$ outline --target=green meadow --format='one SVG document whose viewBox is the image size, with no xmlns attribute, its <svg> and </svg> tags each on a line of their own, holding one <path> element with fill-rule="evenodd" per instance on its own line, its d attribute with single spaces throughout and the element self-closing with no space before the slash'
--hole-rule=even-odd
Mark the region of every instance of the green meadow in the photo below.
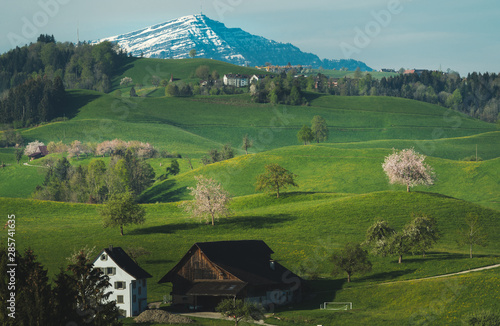
<svg viewBox="0 0 500 326">
<path fill-rule="evenodd" d="M 465 315 L 482 309 L 500 311 L 500 269 L 427 280 L 421 279 L 500 263 L 500 130 L 498 126 L 471 118 L 439 106 L 410 100 L 385 97 L 347 97 L 307 94 L 310 106 L 290 106 L 253 103 L 249 94 L 179 98 L 164 97 L 164 88 L 150 85 L 151 76 L 195 82 L 194 72 L 199 65 L 206 65 L 220 73 L 263 73 L 256 70 L 203 59 L 177 60 L 134 59 L 130 61 L 113 80 L 113 88 L 122 90 L 121 96 L 82 90 L 68 90 L 66 120 L 19 130 L 27 141 L 98 142 L 115 139 L 149 142 L 158 149 L 181 155 L 179 175 L 153 184 L 138 197 L 147 213 L 145 224 L 126 226 L 124 237 L 115 229 L 103 228 L 97 205 L 30 200 L 35 187 L 43 182 L 47 160 L 59 158 L 62 154 L 54 154 L 26 165 L 26 156 L 19 165 L 14 160 L 14 148 L 0 149 L 0 159 L 5 165 L 0 171 L 0 212 L 16 215 L 16 243 L 19 250 L 32 247 L 52 278 L 67 262 L 67 257 L 82 247 L 95 247 L 97 251 L 110 245 L 148 250 L 150 254 L 138 258 L 139 264 L 153 276 L 148 285 L 148 302 L 160 301 L 171 291 L 170 286 L 157 284 L 158 280 L 171 269 L 195 242 L 252 239 L 262 239 L 275 251 L 273 258 L 304 278 L 308 290 L 303 303 L 277 311 L 265 322 L 278 325 L 378 325 L 397 324 L 461 325 Z M 332 276 L 331 255 L 348 241 L 363 242 L 367 228 L 378 219 L 385 219 L 398 230 L 410 221 L 412 214 L 425 214 L 437 220 L 442 237 L 425 257 L 407 254 L 399 265 L 396 257 L 370 257 L 374 269 L 366 275 L 354 275 L 352 283 L 347 284 L 344 275 Z M 214 227 L 190 218 L 181 207 L 182 202 L 192 199 L 187 188 L 194 186 L 198 174 L 215 178 L 233 197 L 231 217 L 217 221 Z M 404 186 L 389 185 L 382 168 L 383 159 L 394 150 L 411 147 L 425 155 L 436 174 L 435 184 L 429 187 L 416 187 L 408 194 Z M 299 187 L 285 190 L 280 199 L 255 191 L 256 176 L 270 163 L 277 163 L 294 173 Z M 474 247 L 474 259 L 468 259 L 468 248 L 457 246 L 458 230 L 464 227 L 464 218 L 469 213 L 477 213 L 490 241 L 488 247 Z M 304 145 L 298 142 L 296 133 L 316 115 L 324 117 L 329 127 L 329 139 L 325 143 Z M 204 166 L 200 160 L 209 150 L 230 143 L 237 156 L 229 160 Z M 353 302 L 353 311 L 321 311 L 318 306 L 326 301 Z M 120 87 L 119 82 L 125 76 L 142 81 L 137 99 L 128 97 L 129 87 Z M 158 176 L 164 173 L 172 158 L 156 158 L 148 160 Z M 248 155 L 240 148 L 245 133 L 253 139 Z M 74 165 L 87 165 L 93 157 L 69 160 Z M 217 321 L 198 320 L 198 325 L 223 325 Z M 477 154 L 482 160 L 477 162 L 464 160 Z M 2 232 L 0 242 L 5 243 L 6 232 Z"/>
</svg>

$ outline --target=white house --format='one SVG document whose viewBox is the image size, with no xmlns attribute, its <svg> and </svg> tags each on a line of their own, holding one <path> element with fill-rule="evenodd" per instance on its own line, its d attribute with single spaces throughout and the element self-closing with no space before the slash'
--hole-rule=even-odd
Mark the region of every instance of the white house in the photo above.
<svg viewBox="0 0 500 326">
<path fill-rule="evenodd" d="M 225 74 L 223 78 L 223 82 L 225 86 L 245 87 L 249 85 L 249 76 L 247 75 L 233 74 Z"/>
<path fill-rule="evenodd" d="M 93 262 L 94 268 L 99 268 L 110 277 L 110 282 L 112 289 L 112 293 L 109 299 L 111 301 L 116 301 L 116 305 L 120 310 L 121 314 L 126 317 L 137 316 L 147 308 L 147 278 L 153 277 L 132 260 L 122 248 L 110 246 L 110 247 L 102 250 Z"/>
</svg>

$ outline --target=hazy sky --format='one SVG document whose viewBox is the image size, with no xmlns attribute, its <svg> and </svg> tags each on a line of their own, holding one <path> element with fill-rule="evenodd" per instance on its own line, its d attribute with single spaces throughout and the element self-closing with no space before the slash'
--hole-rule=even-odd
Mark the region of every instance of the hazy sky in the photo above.
<svg viewBox="0 0 500 326">
<path fill-rule="evenodd" d="M 500 73 L 500 2 L 496 0 L 322 0 L 293 1 L 233 0 L 123 0 L 119 1 L 101 0 L 20 0 L 16 1 L 3 1 L 0 16 L 0 54 L 16 46 L 35 41 L 39 34 L 53 34 L 57 41 L 69 41 L 76 42 L 78 25 L 81 40 L 93 40 L 128 32 L 184 16 L 202 12 L 212 19 L 225 23 L 227 27 L 239 27 L 248 32 L 281 42 L 294 44 L 304 51 L 315 53 L 321 58 L 338 59 L 351 58 L 363 61 L 372 68 L 398 68 L 453 69 L 463 74 L 474 71 Z"/>
</svg>

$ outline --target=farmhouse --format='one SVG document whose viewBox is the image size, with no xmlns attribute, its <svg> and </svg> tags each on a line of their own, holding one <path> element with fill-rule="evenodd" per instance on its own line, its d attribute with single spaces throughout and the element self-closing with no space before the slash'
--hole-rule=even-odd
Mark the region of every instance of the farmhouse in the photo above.
<svg viewBox="0 0 500 326">
<path fill-rule="evenodd" d="M 225 86 L 245 87 L 249 85 L 249 76 L 247 75 L 233 74 L 225 74 L 223 78 L 223 82 Z"/>
<path fill-rule="evenodd" d="M 152 276 L 135 263 L 122 248 L 110 246 L 110 247 L 102 250 L 93 262 L 94 268 L 99 268 L 110 277 L 110 283 L 112 287 L 112 293 L 109 299 L 111 301 L 116 301 L 116 304 L 123 316 L 129 317 L 138 315 L 147 308 L 147 278 L 151 278 Z"/>
<path fill-rule="evenodd" d="M 43 157 L 49 154 L 48 149 L 47 151 L 47 146 L 38 146 L 38 147 L 37 151 L 33 153 L 28 155 L 28 156 L 30 159 L 30 161 Z"/>
<path fill-rule="evenodd" d="M 266 306 L 275 305 L 284 305 L 301 300 L 302 279 L 271 258 L 272 251 L 263 240 L 245 240 L 243 241 L 228 241 L 197 243 L 193 245 L 176 266 L 160 279 L 159 283 L 172 282 L 172 304 L 181 305 L 189 309 L 210 311 L 214 309 L 218 303 L 227 298 L 236 298 Z"/>
</svg>

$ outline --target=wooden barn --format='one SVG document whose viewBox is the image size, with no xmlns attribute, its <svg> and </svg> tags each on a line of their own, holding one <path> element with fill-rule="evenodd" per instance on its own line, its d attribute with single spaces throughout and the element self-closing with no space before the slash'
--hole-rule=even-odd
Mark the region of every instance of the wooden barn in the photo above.
<svg viewBox="0 0 500 326">
<path fill-rule="evenodd" d="M 160 279 L 159 283 L 172 282 L 172 304 L 182 305 L 191 310 L 197 310 L 212 311 L 221 300 L 228 298 L 236 298 L 266 306 L 275 305 L 284 305 L 300 301 L 303 280 L 299 277 L 271 258 L 272 251 L 263 240 L 245 240 L 243 241 L 228 241 L 197 243 L 193 245 L 176 266 Z"/>
</svg>

